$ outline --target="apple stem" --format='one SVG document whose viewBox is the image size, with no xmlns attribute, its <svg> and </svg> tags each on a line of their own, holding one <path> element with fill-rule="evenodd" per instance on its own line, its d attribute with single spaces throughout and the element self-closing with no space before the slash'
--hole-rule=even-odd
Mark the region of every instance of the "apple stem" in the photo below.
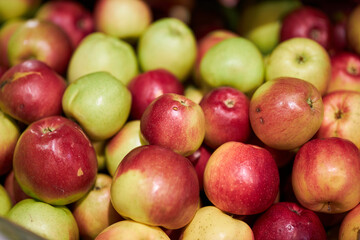
<svg viewBox="0 0 360 240">
<path fill-rule="evenodd" d="M 313 108 L 313 102 L 310 97 L 309 99 L 308 97 L 307 102 L 307 104 L 311 107 L 309 108 Z"/>
<path fill-rule="evenodd" d="M 342 117 L 343 112 L 341 110 L 337 110 L 339 111 L 335 112 L 335 119 L 341 119 Z"/>
</svg>

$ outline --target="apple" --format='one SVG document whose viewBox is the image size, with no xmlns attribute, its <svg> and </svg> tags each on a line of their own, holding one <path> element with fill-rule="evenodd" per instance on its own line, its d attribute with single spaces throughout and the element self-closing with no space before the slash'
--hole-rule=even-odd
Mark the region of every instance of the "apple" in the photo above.
<svg viewBox="0 0 360 240">
<path fill-rule="evenodd" d="M 93 186 L 92 190 L 82 198 L 75 202 L 69 207 L 76 221 L 78 226 L 81 239 L 95 239 L 96 236 L 107 227 L 116 222 L 123 220 L 121 216 L 115 210 L 112 205 L 110 197 L 110 191 L 112 180 L 111 176 L 107 174 L 103 173 L 98 173 L 96 179 L 95 185 Z"/>
<path fill-rule="evenodd" d="M 325 229 L 317 215 L 312 211 L 292 202 L 280 202 L 274 204 L 267 210 L 257 218 L 252 228 L 256 240 L 257 239 L 274 239 L 278 240 L 295 239 L 308 239 L 327 240 Z"/>
<path fill-rule="evenodd" d="M 32 16 L 34 12 L 35 12 L 42 2 L 42 0 L 10 0 L 12 1 L 6 0 L 0 0 L 0 22 L 3 22 L 10 19 L 19 18 L 23 17 L 26 18 Z"/>
<path fill-rule="evenodd" d="M 79 239 L 79 232 L 77 224 L 70 210 L 65 206 L 54 206 L 44 202 L 31 199 L 26 199 L 19 202 L 11 208 L 9 212 L 6 214 L 6 218 L 12 222 L 19 225 L 32 232 L 46 239 Z"/>
<path fill-rule="evenodd" d="M 353 183 L 360 181 L 360 153 L 355 144 L 348 140 L 336 137 L 330 137 L 332 138 L 312 139 L 303 145 L 296 154 L 292 170 L 292 184 L 295 196 L 301 205 L 313 211 L 328 213 L 342 213 L 348 211 L 356 206 L 360 201 L 360 186 Z"/>
<path fill-rule="evenodd" d="M 65 205 L 74 202 L 84 196 L 93 186 L 96 180 L 97 168 L 97 161 L 94 149 L 90 141 L 78 124 L 68 119 L 61 116 L 52 116 L 37 121 L 28 126 L 21 135 L 16 145 L 13 160 L 13 167 L 15 176 L 20 186 L 25 193 L 33 198 L 55 205 Z"/>
<path fill-rule="evenodd" d="M 230 141 L 246 142 L 248 139 L 251 131 L 249 117 L 249 110 L 250 100 L 244 93 L 234 88 L 225 86 L 213 89 L 203 97 L 199 104 L 204 112 L 205 120 L 205 134 L 204 143 L 213 149 L 215 149 L 224 143 Z"/>
<path fill-rule="evenodd" d="M 160 226 L 169 229 L 176 229 L 181 228 L 188 224 L 194 216 L 198 207 L 200 199 L 199 195 L 199 185 L 195 169 L 188 159 L 168 148 L 155 145 L 147 145 L 135 148 L 126 155 L 119 165 L 113 177 L 113 181 L 111 187 L 111 200 L 114 207 L 120 215 L 127 219 L 131 219 L 135 221 L 153 226 Z"/>
<path fill-rule="evenodd" d="M 253 145 L 231 141 L 225 143 L 216 149 L 211 155 L 206 165 L 204 176 L 204 190 L 208 198 L 212 204 L 221 210 L 231 214 L 242 215 L 252 215 L 260 213 L 264 211 L 273 204 L 279 191 L 279 172 L 275 161 L 270 153 L 266 149 Z"/>
<path fill-rule="evenodd" d="M 198 103 L 197 104 L 183 95 L 172 93 L 166 93 L 153 100 L 143 113 L 140 122 L 140 130 L 145 140 L 150 144 L 158 145 L 167 147 L 180 154 L 186 156 L 188 156 L 195 152 L 201 145 L 205 136 L 205 119 L 203 111 Z"/>
<path fill-rule="evenodd" d="M 116 134 L 126 122 L 130 113 L 131 103 L 131 94 L 124 84 L 108 72 L 102 71 L 84 75 L 73 82 L 67 87 L 64 93 L 62 101 L 63 110 L 66 116 L 78 122 L 88 136 L 93 140 L 105 140 Z"/>
<path fill-rule="evenodd" d="M 2 65 L 0 65 L 0 79 L 4 73 L 5 73 L 8 69 L 9 68 Z"/>
<path fill-rule="evenodd" d="M 12 35 L 18 28 L 20 26 L 25 22 L 25 20 L 20 18 L 16 18 L 14 19 L 10 19 L 6 21 L 1 25 L 0 30 L 0 65 L 1 65 L 7 68 L 11 66 L 10 65 L 8 58 L 8 42 Z"/>
<path fill-rule="evenodd" d="M 64 1 L 48 1 L 41 5 L 37 11 L 36 10 L 35 18 L 50 21 L 56 24 L 62 28 L 67 34 L 72 44 L 73 50 L 77 47 L 84 37 L 91 33 L 95 31 L 95 21 L 90 10 L 86 8 L 79 2 L 71 0 L 66 0 Z"/>
<path fill-rule="evenodd" d="M 204 91 L 198 87 L 193 84 L 188 84 L 190 85 L 186 85 L 184 91 L 183 95 L 198 104 L 199 104 L 205 93 L 205 91 Z"/>
<path fill-rule="evenodd" d="M 324 111 L 324 118 L 318 131 L 316 134 L 316 138 L 339 137 L 352 141 L 360 150 L 360 134 L 356 130 L 360 123 L 360 110 L 359 106 L 360 100 L 360 92 L 347 90 L 339 90 L 328 94 L 323 97 Z"/>
<path fill-rule="evenodd" d="M 0 109 L 5 113 L 9 115 L 13 118 L 26 124 L 29 124 L 48 116 L 61 115 L 63 111 L 61 101 L 67 85 L 66 80 L 60 75 L 45 63 L 39 60 L 33 59 L 29 60 L 26 60 L 15 65 L 6 71 L 0 79 Z"/>
<path fill-rule="evenodd" d="M 95 32 L 86 36 L 81 42 L 75 50 L 70 60 L 67 72 L 67 79 L 70 84 L 80 77 L 88 74 L 100 71 L 105 71 L 111 74 L 125 85 L 127 85 L 130 80 L 138 74 L 138 62 L 135 51 L 131 45 L 120 39 L 99 32 Z"/>
<path fill-rule="evenodd" d="M 266 82 L 257 89 L 250 100 L 249 117 L 252 129 L 257 137 L 266 145 L 272 148 L 283 150 L 292 150 L 298 148 L 312 138 L 316 133 L 320 127 L 323 120 L 324 112 L 324 108 L 321 95 L 315 86 L 307 81 L 296 78 L 288 77 L 280 77 Z"/>
<path fill-rule="evenodd" d="M 130 220 L 124 220 L 115 223 L 111 225 L 102 231 L 94 240 L 123 240 L 146 239 L 152 239 L 167 240 L 171 240 L 166 234 L 160 227 L 154 226 L 150 226 L 145 224 Z"/>
<path fill-rule="evenodd" d="M 107 141 L 106 140 L 102 140 L 96 141 L 92 140 L 91 142 L 93 146 L 96 153 L 98 166 L 98 172 L 102 172 L 106 170 L 106 160 L 105 151 L 105 147 L 107 143 Z"/>
<path fill-rule="evenodd" d="M 9 212 L 13 205 L 9 194 L 3 185 L 0 184 L 0 216 L 4 216 Z"/>
<path fill-rule="evenodd" d="M 138 39 L 145 31 L 153 21 L 152 10 L 149 5 L 147 1 L 137 0 L 100 0 L 96 2 L 94 8 L 94 19 L 97 31 L 102 32 L 108 35 L 116 37 L 131 42 L 136 42 Z"/>
<path fill-rule="evenodd" d="M 343 240 L 358 239 L 360 235 L 360 204 L 358 204 L 358 205 L 349 211 L 345 216 L 343 220 L 340 224 L 338 239 Z"/>
<path fill-rule="evenodd" d="M 356 4 L 350 12 L 347 18 L 346 29 L 346 35 L 347 39 L 348 47 L 357 54 L 360 54 L 360 30 L 357 26 L 359 21 L 360 21 L 360 4 Z"/>
<path fill-rule="evenodd" d="M 137 46 L 137 54 L 140 67 L 143 72 L 160 68 L 165 69 L 172 73 L 182 82 L 183 82 L 189 77 L 194 65 L 196 57 L 196 40 L 193 32 L 190 27 L 180 20 L 175 18 L 163 18 L 152 22 L 139 38 Z"/>
<path fill-rule="evenodd" d="M 25 194 L 23 190 L 22 190 L 15 177 L 14 172 L 12 169 L 6 176 L 4 183 L 4 187 L 8 193 L 11 199 L 13 205 L 14 205 L 20 201 L 26 199 L 31 197 L 26 194 Z"/>
<path fill-rule="evenodd" d="M 127 86 L 132 96 L 132 103 L 130 115 L 132 119 L 140 119 L 147 106 L 156 98 L 161 95 L 165 93 L 174 93 L 182 95 L 184 94 L 184 88 L 180 81 L 173 74 L 167 70 L 163 69 L 157 69 L 151 70 L 141 73 L 136 76 L 129 82 Z"/>
<path fill-rule="evenodd" d="M 324 48 L 314 40 L 307 38 L 303 38 L 295 37 L 282 42 L 273 50 L 266 62 L 265 70 L 266 74 L 265 76 L 267 81 L 281 77 L 289 77 L 300 78 L 313 84 L 323 96 L 325 94 L 328 83 L 331 77 L 331 62 L 330 57 L 325 48 Z"/>
<path fill-rule="evenodd" d="M 253 232 L 249 225 L 243 221 L 234 218 L 230 216 L 214 206 L 204 206 L 197 210 L 196 214 L 192 220 L 185 228 L 179 240 L 201 240 L 199 239 L 208 240 L 231 239 L 253 240 L 254 238 Z"/>
<path fill-rule="evenodd" d="M 36 19 L 28 19 L 20 26 L 17 29 L 10 38 L 8 44 L 8 54 L 9 62 L 11 66 L 17 65 L 25 60 L 32 59 L 36 59 L 45 63 L 54 70 L 60 74 L 64 74 L 66 70 L 73 51 L 73 49 L 69 38 L 65 32 L 57 25 L 49 21 Z"/>
</svg>

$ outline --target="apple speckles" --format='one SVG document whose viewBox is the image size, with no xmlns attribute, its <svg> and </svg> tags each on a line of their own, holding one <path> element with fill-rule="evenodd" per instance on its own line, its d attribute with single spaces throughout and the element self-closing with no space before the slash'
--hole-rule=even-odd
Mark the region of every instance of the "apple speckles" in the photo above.
<svg viewBox="0 0 360 240">
<path fill-rule="evenodd" d="M 84 173 L 82 169 L 80 167 L 77 172 L 77 176 L 79 177 L 83 175 L 84 175 Z"/>
<path fill-rule="evenodd" d="M 264 124 L 264 120 L 261 116 L 259 119 L 259 120 L 261 124 Z"/>
</svg>

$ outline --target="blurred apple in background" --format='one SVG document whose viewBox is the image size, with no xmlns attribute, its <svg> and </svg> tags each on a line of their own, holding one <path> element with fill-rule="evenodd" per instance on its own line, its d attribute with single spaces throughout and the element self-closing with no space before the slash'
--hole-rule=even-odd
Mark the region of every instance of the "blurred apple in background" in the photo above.
<svg viewBox="0 0 360 240">
<path fill-rule="evenodd" d="M 98 166 L 98 172 L 104 172 L 106 169 L 106 162 L 105 151 L 105 147 L 107 142 L 107 138 L 106 140 L 98 140 L 100 141 L 93 140 L 91 141 L 92 145 L 93 146 L 96 153 L 97 160 Z"/>
<path fill-rule="evenodd" d="M 165 93 L 174 93 L 182 95 L 184 94 L 184 87 L 180 81 L 170 72 L 164 69 L 156 69 L 141 73 L 136 76 L 129 82 L 127 86 L 132 96 L 132 103 L 130 115 L 133 120 L 140 119 L 147 106 L 156 98 Z"/>
<path fill-rule="evenodd" d="M 8 193 L 10 197 L 13 204 L 14 205 L 18 202 L 25 199 L 30 198 L 27 194 L 24 193 L 17 181 L 14 175 L 14 171 L 12 170 L 7 174 L 4 182 L 4 186 Z"/>
<path fill-rule="evenodd" d="M 126 122 L 130 113 L 131 103 L 131 94 L 125 85 L 108 72 L 95 72 L 83 76 L 74 81 L 65 90 L 62 101 L 63 111 L 67 117 L 75 120 L 84 130 L 87 135 L 93 140 L 105 140 L 116 134 Z"/>
<path fill-rule="evenodd" d="M 201 89 L 193 84 L 189 84 L 185 86 L 184 92 L 184 96 L 188 98 L 198 104 L 199 104 L 204 95 L 205 91 Z"/>
<path fill-rule="evenodd" d="M 147 145 L 138 147 L 129 152 L 121 162 L 118 167 L 113 177 L 113 181 L 111 187 L 111 200 L 114 207 L 121 216 L 146 224 L 154 226 L 161 226 L 168 229 L 175 229 L 182 228 L 191 221 L 195 214 L 199 204 L 199 185 L 196 173 L 194 167 L 188 159 L 167 148 L 155 145 Z"/>
<path fill-rule="evenodd" d="M 54 70 L 60 74 L 64 74 L 67 68 L 73 49 L 69 38 L 65 32 L 57 25 L 49 21 L 34 19 L 28 19 L 20 26 L 17 29 L 12 35 L 8 43 L 8 56 L 10 65 L 13 66 L 29 59 L 36 59 L 45 63 Z"/>
<path fill-rule="evenodd" d="M 65 205 L 73 202 L 84 196 L 93 186 L 96 180 L 97 168 L 97 161 L 95 152 L 89 140 L 79 125 L 68 119 L 60 116 L 54 116 L 41 119 L 33 123 L 23 132 L 18 141 L 14 152 L 13 165 L 14 172 L 16 179 L 24 192 L 34 198 L 55 205 Z"/>
<path fill-rule="evenodd" d="M 0 184 L 0 216 L 5 216 L 10 210 L 13 206 L 13 204 L 9 194 L 3 185 Z"/>
<path fill-rule="evenodd" d="M 24 123 L 29 124 L 35 121 L 49 116 L 60 115 L 62 114 L 62 108 L 61 101 L 67 84 L 64 78 L 43 62 L 35 59 L 31 59 L 19 63 L 7 70 L 0 79 L 0 109 L 11 117 Z"/>
<path fill-rule="evenodd" d="M 2 65 L 0 65 L 0 79 L 4 73 L 5 73 L 8 69 L 9 68 Z"/>
<path fill-rule="evenodd" d="M 90 73 L 105 71 L 111 74 L 125 85 L 127 85 L 130 80 L 138 74 L 138 63 L 135 51 L 130 44 L 117 38 L 99 32 L 95 32 L 86 36 L 76 49 L 71 57 L 68 68 L 67 75 L 67 79 L 70 84 L 80 77 Z"/>
<path fill-rule="evenodd" d="M 11 66 L 10 65 L 8 57 L 8 44 L 9 40 L 13 34 L 25 21 L 25 19 L 17 18 L 13 19 L 11 19 L 3 23 L 0 28 L 0 65 L 1 65 L 7 68 Z"/>
<path fill-rule="evenodd" d="M 86 8 L 80 3 L 76 1 L 72 0 L 65 0 L 61 1 L 48 1 L 41 5 L 35 14 L 35 18 L 50 21 L 56 24 L 62 28 L 66 32 L 72 43 L 73 49 L 75 49 L 84 37 L 91 33 L 95 31 L 95 26 L 94 19 L 90 10 Z"/>
<path fill-rule="evenodd" d="M 358 204 L 358 205 L 348 212 L 343 220 L 340 224 L 340 226 L 338 238 L 339 240 L 343 240 L 358 239 L 360 235 L 360 204 Z"/>
<path fill-rule="evenodd" d="M 360 27 L 359 29 L 358 24 L 360 21 L 360 4 L 357 4 L 350 12 L 350 13 L 347 19 L 346 28 L 346 34 L 349 48 L 357 54 L 360 54 Z"/>
<path fill-rule="evenodd" d="M 3 22 L 7 20 L 22 17 L 26 18 L 27 17 L 31 17 L 37 9 L 42 3 L 42 0 L 10 0 L 12 1 L 6 0 L 0 0 L 0 22 Z"/>
<path fill-rule="evenodd" d="M 195 152 L 202 144 L 205 136 L 205 117 L 200 105 L 185 97 L 185 96 L 173 93 L 165 93 L 157 98 L 147 107 L 140 120 L 140 125 L 141 133 L 146 141 L 150 144 L 166 147 L 184 156 L 188 156 Z"/>
</svg>

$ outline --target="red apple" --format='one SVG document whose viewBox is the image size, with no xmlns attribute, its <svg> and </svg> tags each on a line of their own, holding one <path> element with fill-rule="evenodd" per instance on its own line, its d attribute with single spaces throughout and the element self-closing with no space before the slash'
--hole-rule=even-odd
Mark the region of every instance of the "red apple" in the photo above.
<svg viewBox="0 0 360 240">
<path fill-rule="evenodd" d="M 89 192 L 95 183 L 97 171 L 97 161 L 95 151 L 90 141 L 78 124 L 66 118 L 59 116 L 52 116 L 37 121 L 33 123 L 23 132 L 18 141 L 14 152 L 13 165 L 14 173 L 17 180 L 23 191 L 30 196 L 53 205 L 65 205 L 76 201 Z"/>
<path fill-rule="evenodd" d="M 83 38 L 95 30 L 95 25 L 94 20 L 92 14 L 89 9 L 85 8 L 82 4 L 76 1 L 72 0 L 65 0 L 61 1 L 50 1 L 46 2 L 40 6 L 36 13 L 35 17 L 39 19 L 51 21 L 59 26 L 66 32 L 70 39 L 72 44 L 73 48 L 76 48 Z"/>
<path fill-rule="evenodd" d="M 250 134 L 249 108 L 250 100 L 244 93 L 234 88 L 225 86 L 216 88 L 207 93 L 202 99 L 199 104 L 204 112 L 205 120 L 205 134 L 204 143 L 213 149 L 215 149 L 226 142 L 231 141 L 246 142 Z"/>
<path fill-rule="evenodd" d="M 131 115 L 132 119 L 140 119 L 147 106 L 156 98 L 165 93 L 174 93 L 182 95 L 184 94 L 184 87 L 177 78 L 173 74 L 168 71 L 164 69 L 157 69 L 141 73 L 136 76 L 129 82 L 127 86 L 130 91 L 132 95 L 132 100 Z"/>
<path fill-rule="evenodd" d="M 225 143 L 216 149 L 210 157 L 206 166 L 204 174 L 204 189 L 207 197 L 215 206 L 224 211 L 232 214 L 241 215 L 251 215 L 260 213 L 264 211 L 273 204 L 279 191 L 279 174 L 277 166 L 271 154 L 266 149 L 253 145 L 233 141 Z"/>
<path fill-rule="evenodd" d="M 7 191 L 8 192 L 13 204 L 14 205 L 22 200 L 29 198 L 30 198 L 21 188 L 16 179 L 14 175 L 14 171 L 12 169 L 6 176 L 4 184 L 4 186 Z"/>
<path fill-rule="evenodd" d="M 144 112 L 140 120 L 140 130 L 146 141 L 150 144 L 167 147 L 184 156 L 188 156 L 195 152 L 202 144 L 205 134 L 205 119 L 204 114 L 200 106 L 185 96 L 173 93 L 166 93 L 153 100 Z"/>
<path fill-rule="evenodd" d="M 350 141 L 342 138 L 334 137 L 330 138 L 314 139 L 309 141 L 300 148 L 296 155 L 292 170 L 292 184 L 295 196 L 301 205 L 309 209 L 317 212 L 332 213 L 343 213 L 355 207 L 360 201 L 360 185 L 355 183 L 360 182 L 360 152 L 356 145 Z"/>
<path fill-rule="evenodd" d="M 343 220 L 340 224 L 338 239 L 341 240 L 359 239 L 360 233 L 360 204 L 359 204 L 347 213 Z"/>
<path fill-rule="evenodd" d="M 62 98 L 67 85 L 65 79 L 43 62 L 35 59 L 27 60 L 12 67 L 0 77 L 0 109 L 14 118 L 26 124 L 29 124 L 35 121 L 48 116 L 59 115 L 62 113 Z"/>
<path fill-rule="evenodd" d="M 3 66 L 5 65 L 0 65 L 0 79 L 4 73 L 8 70 L 8 67 Z"/>
<path fill-rule="evenodd" d="M 257 219 L 252 227 L 255 239 L 281 240 L 300 239 L 306 239 L 327 240 L 325 229 L 317 215 L 312 211 L 292 202 L 280 202 L 273 205 Z"/>
<path fill-rule="evenodd" d="M 9 40 L 13 34 L 18 28 L 20 26 L 25 22 L 25 20 L 16 18 L 17 19 L 12 19 L 7 21 L 3 23 L 0 29 L 0 65 L 2 65 L 8 68 L 10 65 L 8 58 L 8 44 Z"/>
<path fill-rule="evenodd" d="M 266 82 L 257 89 L 251 98 L 250 105 L 249 115 L 252 128 L 257 137 L 265 144 L 270 147 L 283 150 L 291 150 L 299 147 L 313 137 L 319 128 L 322 122 L 324 112 L 322 98 L 320 93 L 314 85 L 306 81 L 297 78 L 285 77 L 281 77 Z"/>
</svg>

